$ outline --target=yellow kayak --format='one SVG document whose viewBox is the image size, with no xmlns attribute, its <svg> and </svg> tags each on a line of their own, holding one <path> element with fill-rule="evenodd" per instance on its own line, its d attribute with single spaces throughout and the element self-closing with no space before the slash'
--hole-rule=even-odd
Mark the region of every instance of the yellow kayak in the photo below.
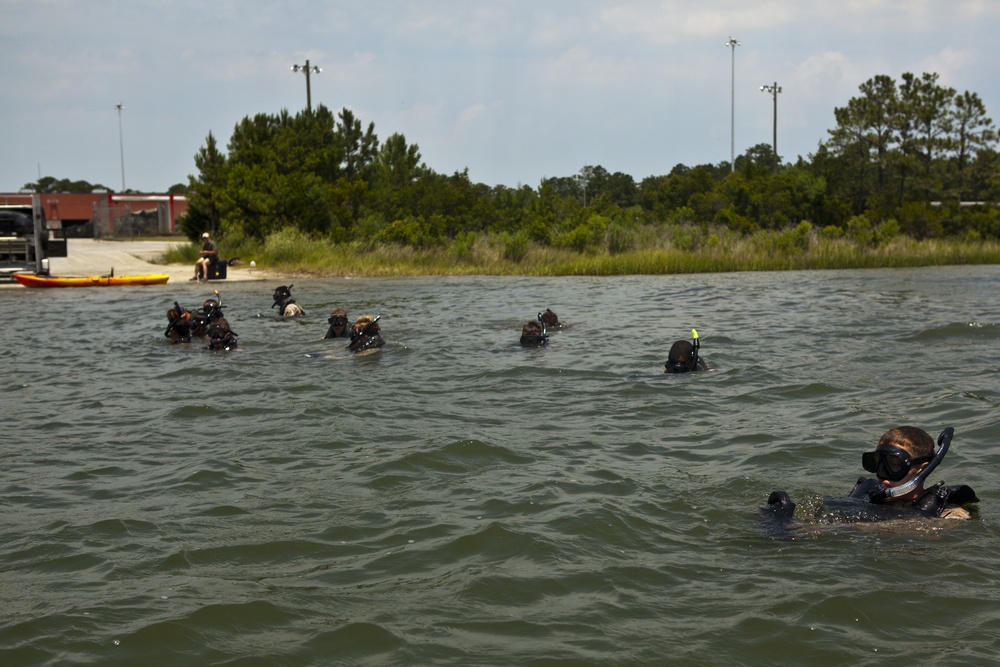
<svg viewBox="0 0 1000 667">
<path fill-rule="evenodd" d="M 13 278 L 26 287 L 41 288 L 70 287 L 110 286 L 146 285 L 161 284 L 166 284 L 170 276 L 166 274 L 151 274 L 130 276 L 126 275 L 120 276 L 109 275 L 105 276 L 73 277 L 55 277 L 21 273 L 15 273 Z"/>
</svg>

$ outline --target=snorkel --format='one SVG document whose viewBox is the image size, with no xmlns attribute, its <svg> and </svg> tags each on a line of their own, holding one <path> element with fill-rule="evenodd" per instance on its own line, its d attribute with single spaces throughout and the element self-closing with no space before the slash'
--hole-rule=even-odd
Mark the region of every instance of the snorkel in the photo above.
<svg viewBox="0 0 1000 667">
<path fill-rule="evenodd" d="M 544 344 L 547 342 L 547 329 L 545 321 L 541 312 L 538 312 L 537 318 L 540 323 L 542 328 L 541 339 L 541 343 Z"/>
<path fill-rule="evenodd" d="M 940 434 L 937 441 L 938 450 L 923 470 L 910 481 L 902 485 L 894 487 L 888 487 L 881 483 L 869 492 L 869 500 L 873 503 L 883 503 L 889 500 L 904 496 L 919 488 L 932 471 L 941 463 L 949 448 L 954 432 L 953 427 L 946 427 Z"/>
<path fill-rule="evenodd" d="M 693 339 L 692 343 L 694 352 L 690 361 L 690 371 L 696 371 L 698 368 L 698 354 L 700 347 L 700 341 L 696 329 L 692 328 L 691 330 Z"/>
</svg>

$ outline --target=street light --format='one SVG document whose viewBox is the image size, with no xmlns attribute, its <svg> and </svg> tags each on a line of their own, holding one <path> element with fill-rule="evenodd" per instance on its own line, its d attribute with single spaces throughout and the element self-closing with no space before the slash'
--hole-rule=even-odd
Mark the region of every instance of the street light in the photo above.
<svg viewBox="0 0 1000 667">
<path fill-rule="evenodd" d="M 775 82 L 772 86 L 765 85 L 760 88 L 761 91 L 770 93 L 773 97 L 774 102 L 773 123 L 773 148 L 774 172 L 777 173 L 778 167 L 777 138 L 777 95 L 782 92 L 782 88 Z"/>
<path fill-rule="evenodd" d="M 311 73 L 319 74 L 322 70 L 317 66 L 310 67 L 309 59 L 307 59 L 304 66 L 298 65 L 294 65 L 291 67 L 291 71 L 296 72 L 302 72 L 305 74 L 307 87 L 307 109 L 311 114 L 311 98 L 310 77 Z"/>
<path fill-rule="evenodd" d="M 125 193 L 125 178 L 124 159 L 123 144 L 122 121 L 122 117 L 121 113 L 124 107 L 123 103 L 119 102 L 115 107 L 118 112 L 119 135 L 120 143 L 121 175 L 122 181 L 122 192 Z"/>
<path fill-rule="evenodd" d="M 740 45 L 740 42 L 730 36 L 725 45 L 732 49 L 732 72 L 731 95 L 731 171 L 735 171 L 735 50 L 736 46 Z"/>
</svg>

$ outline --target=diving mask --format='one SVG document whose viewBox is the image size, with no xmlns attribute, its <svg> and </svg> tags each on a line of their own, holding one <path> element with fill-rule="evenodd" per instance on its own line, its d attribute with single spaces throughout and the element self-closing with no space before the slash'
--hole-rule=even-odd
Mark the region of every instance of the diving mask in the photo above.
<svg viewBox="0 0 1000 667">
<path fill-rule="evenodd" d="M 862 465 L 865 470 L 874 474 L 880 479 L 891 481 L 899 481 L 905 478 L 912 468 L 932 459 L 934 457 L 913 457 L 904 449 L 890 445 L 879 445 L 875 451 L 862 453 Z"/>
</svg>

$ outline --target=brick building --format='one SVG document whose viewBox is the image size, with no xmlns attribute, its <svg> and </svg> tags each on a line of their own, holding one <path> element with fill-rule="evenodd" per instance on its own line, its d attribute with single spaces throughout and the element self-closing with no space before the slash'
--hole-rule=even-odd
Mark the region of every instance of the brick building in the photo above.
<svg viewBox="0 0 1000 667">
<path fill-rule="evenodd" d="M 54 193 L 40 195 L 43 213 L 48 228 L 63 229 L 67 237 L 99 237 L 168 235 L 181 233 L 178 220 L 187 211 L 188 203 L 186 197 L 178 195 L 129 193 L 125 194 L 107 193 L 79 194 Z M 0 208 L 23 207 L 30 212 L 32 204 L 32 193 L 0 193 Z"/>
</svg>

